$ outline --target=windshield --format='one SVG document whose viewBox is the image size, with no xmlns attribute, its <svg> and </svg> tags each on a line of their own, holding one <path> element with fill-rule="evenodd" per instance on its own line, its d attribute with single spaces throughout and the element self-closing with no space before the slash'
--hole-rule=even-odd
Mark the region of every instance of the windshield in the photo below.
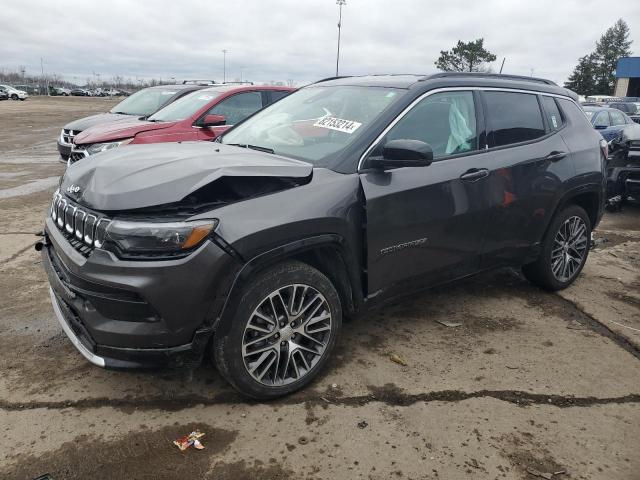
<svg viewBox="0 0 640 480">
<path fill-rule="evenodd" d="M 288 96 L 250 118 L 222 137 L 222 143 L 256 147 L 281 155 L 307 161 L 317 166 L 326 166 L 331 156 L 342 150 L 366 130 L 367 126 L 373 122 L 389 104 L 401 96 L 398 89 L 374 87 L 340 86 L 318 86 L 305 88 Z"/>
<path fill-rule="evenodd" d="M 160 121 L 165 122 L 182 120 L 191 116 L 204 106 L 210 102 L 220 94 L 214 91 L 206 90 L 204 91 L 197 91 L 183 97 L 170 104 L 153 114 L 148 120 L 153 121 Z"/>
<path fill-rule="evenodd" d="M 178 93 L 178 90 L 167 88 L 151 88 L 139 91 L 128 97 L 111 109 L 111 113 L 120 113 L 130 115 L 143 116 L 147 116 L 155 112 L 165 104 Z"/>
</svg>

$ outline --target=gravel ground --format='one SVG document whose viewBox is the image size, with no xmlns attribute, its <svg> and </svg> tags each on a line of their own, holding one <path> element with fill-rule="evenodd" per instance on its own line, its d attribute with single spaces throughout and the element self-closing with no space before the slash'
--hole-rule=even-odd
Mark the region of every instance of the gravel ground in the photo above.
<svg viewBox="0 0 640 480">
<path fill-rule="evenodd" d="M 194 371 L 110 372 L 89 365 L 64 337 L 50 307 L 46 279 L 33 246 L 56 179 L 65 169 L 58 161 L 54 141 L 65 121 L 111 108 L 112 100 L 85 98 L 33 98 L 23 102 L 0 101 L 0 346 L 0 478 L 26 480 L 49 472 L 55 480 L 118 478 L 143 479 L 186 478 L 235 479 L 391 479 L 534 479 L 537 473 L 556 479 L 640 479 L 640 466 L 640 208 L 628 207 L 623 213 L 606 215 L 597 233 L 598 243 L 576 285 L 556 296 L 529 285 L 515 270 L 501 270 L 414 296 L 346 324 L 334 358 L 323 375 L 307 389 L 285 399 L 262 404 L 244 401 L 223 382 L 209 363 Z M 204 432 L 204 450 L 179 452 L 171 441 L 197 427 Z M 462 321 L 461 327 L 444 327 L 437 320 Z M 406 366 L 390 361 L 390 356 L 400 357 Z"/>
</svg>

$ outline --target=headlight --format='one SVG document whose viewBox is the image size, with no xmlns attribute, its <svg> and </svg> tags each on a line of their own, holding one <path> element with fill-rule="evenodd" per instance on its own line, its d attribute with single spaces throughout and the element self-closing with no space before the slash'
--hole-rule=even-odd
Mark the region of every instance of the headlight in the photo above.
<svg viewBox="0 0 640 480">
<path fill-rule="evenodd" d="M 151 256 L 174 255 L 185 253 L 201 244 L 215 228 L 218 222 L 216 219 L 190 222 L 178 222 L 162 223 L 116 220 L 110 222 L 107 227 L 103 248 L 112 250 L 111 246 L 115 244 L 119 253 L 142 256 L 146 254 Z"/>
<path fill-rule="evenodd" d="M 93 144 L 86 149 L 87 153 L 91 155 L 109 150 L 115 148 L 119 147 L 119 146 L 128 144 L 133 141 L 133 138 L 123 140 L 114 142 L 102 143 Z"/>
</svg>

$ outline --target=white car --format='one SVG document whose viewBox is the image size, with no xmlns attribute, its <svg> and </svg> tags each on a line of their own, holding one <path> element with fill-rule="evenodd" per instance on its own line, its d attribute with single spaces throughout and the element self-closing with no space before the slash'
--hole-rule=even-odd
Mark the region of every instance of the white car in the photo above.
<svg viewBox="0 0 640 480">
<path fill-rule="evenodd" d="M 24 100 L 28 97 L 28 93 L 24 91 L 16 89 L 14 87 L 7 85 L 0 85 L 0 90 L 5 91 L 10 99 L 15 100 Z"/>
</svg>

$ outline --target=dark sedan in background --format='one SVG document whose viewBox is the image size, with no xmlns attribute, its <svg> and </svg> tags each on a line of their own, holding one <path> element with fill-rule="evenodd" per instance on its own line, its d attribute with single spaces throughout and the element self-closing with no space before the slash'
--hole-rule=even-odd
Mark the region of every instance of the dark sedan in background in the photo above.
<svg viewBox="0 0 640 480">
<path fill-rule="evenodd" d="M 205 87 L 199 85 L 191 84 L 167 85 L 146 88 L 128 97 L 116 105 L 108 112 L 94 115 L 76 120 L 64 126 L 57 141 L 58 149 L 62 161 L 67 162 L 70 156 L 74 137 L 87 128 L 103 123 L 108 123 L 133 117 L 147 117 L 167 105 L 189 93 Z"/>
<path fill-rule="evenodd" d="M 587 116 L 596 130 L 598 130 L 606 141 L 610 142 L 619 135 L 620 132 L 627 126 L 633 124 L 633 121 L 624 113 L 618 109 L 606 107 L 602 107 L 584 106 L 583 108 Z"/>
</svg>

